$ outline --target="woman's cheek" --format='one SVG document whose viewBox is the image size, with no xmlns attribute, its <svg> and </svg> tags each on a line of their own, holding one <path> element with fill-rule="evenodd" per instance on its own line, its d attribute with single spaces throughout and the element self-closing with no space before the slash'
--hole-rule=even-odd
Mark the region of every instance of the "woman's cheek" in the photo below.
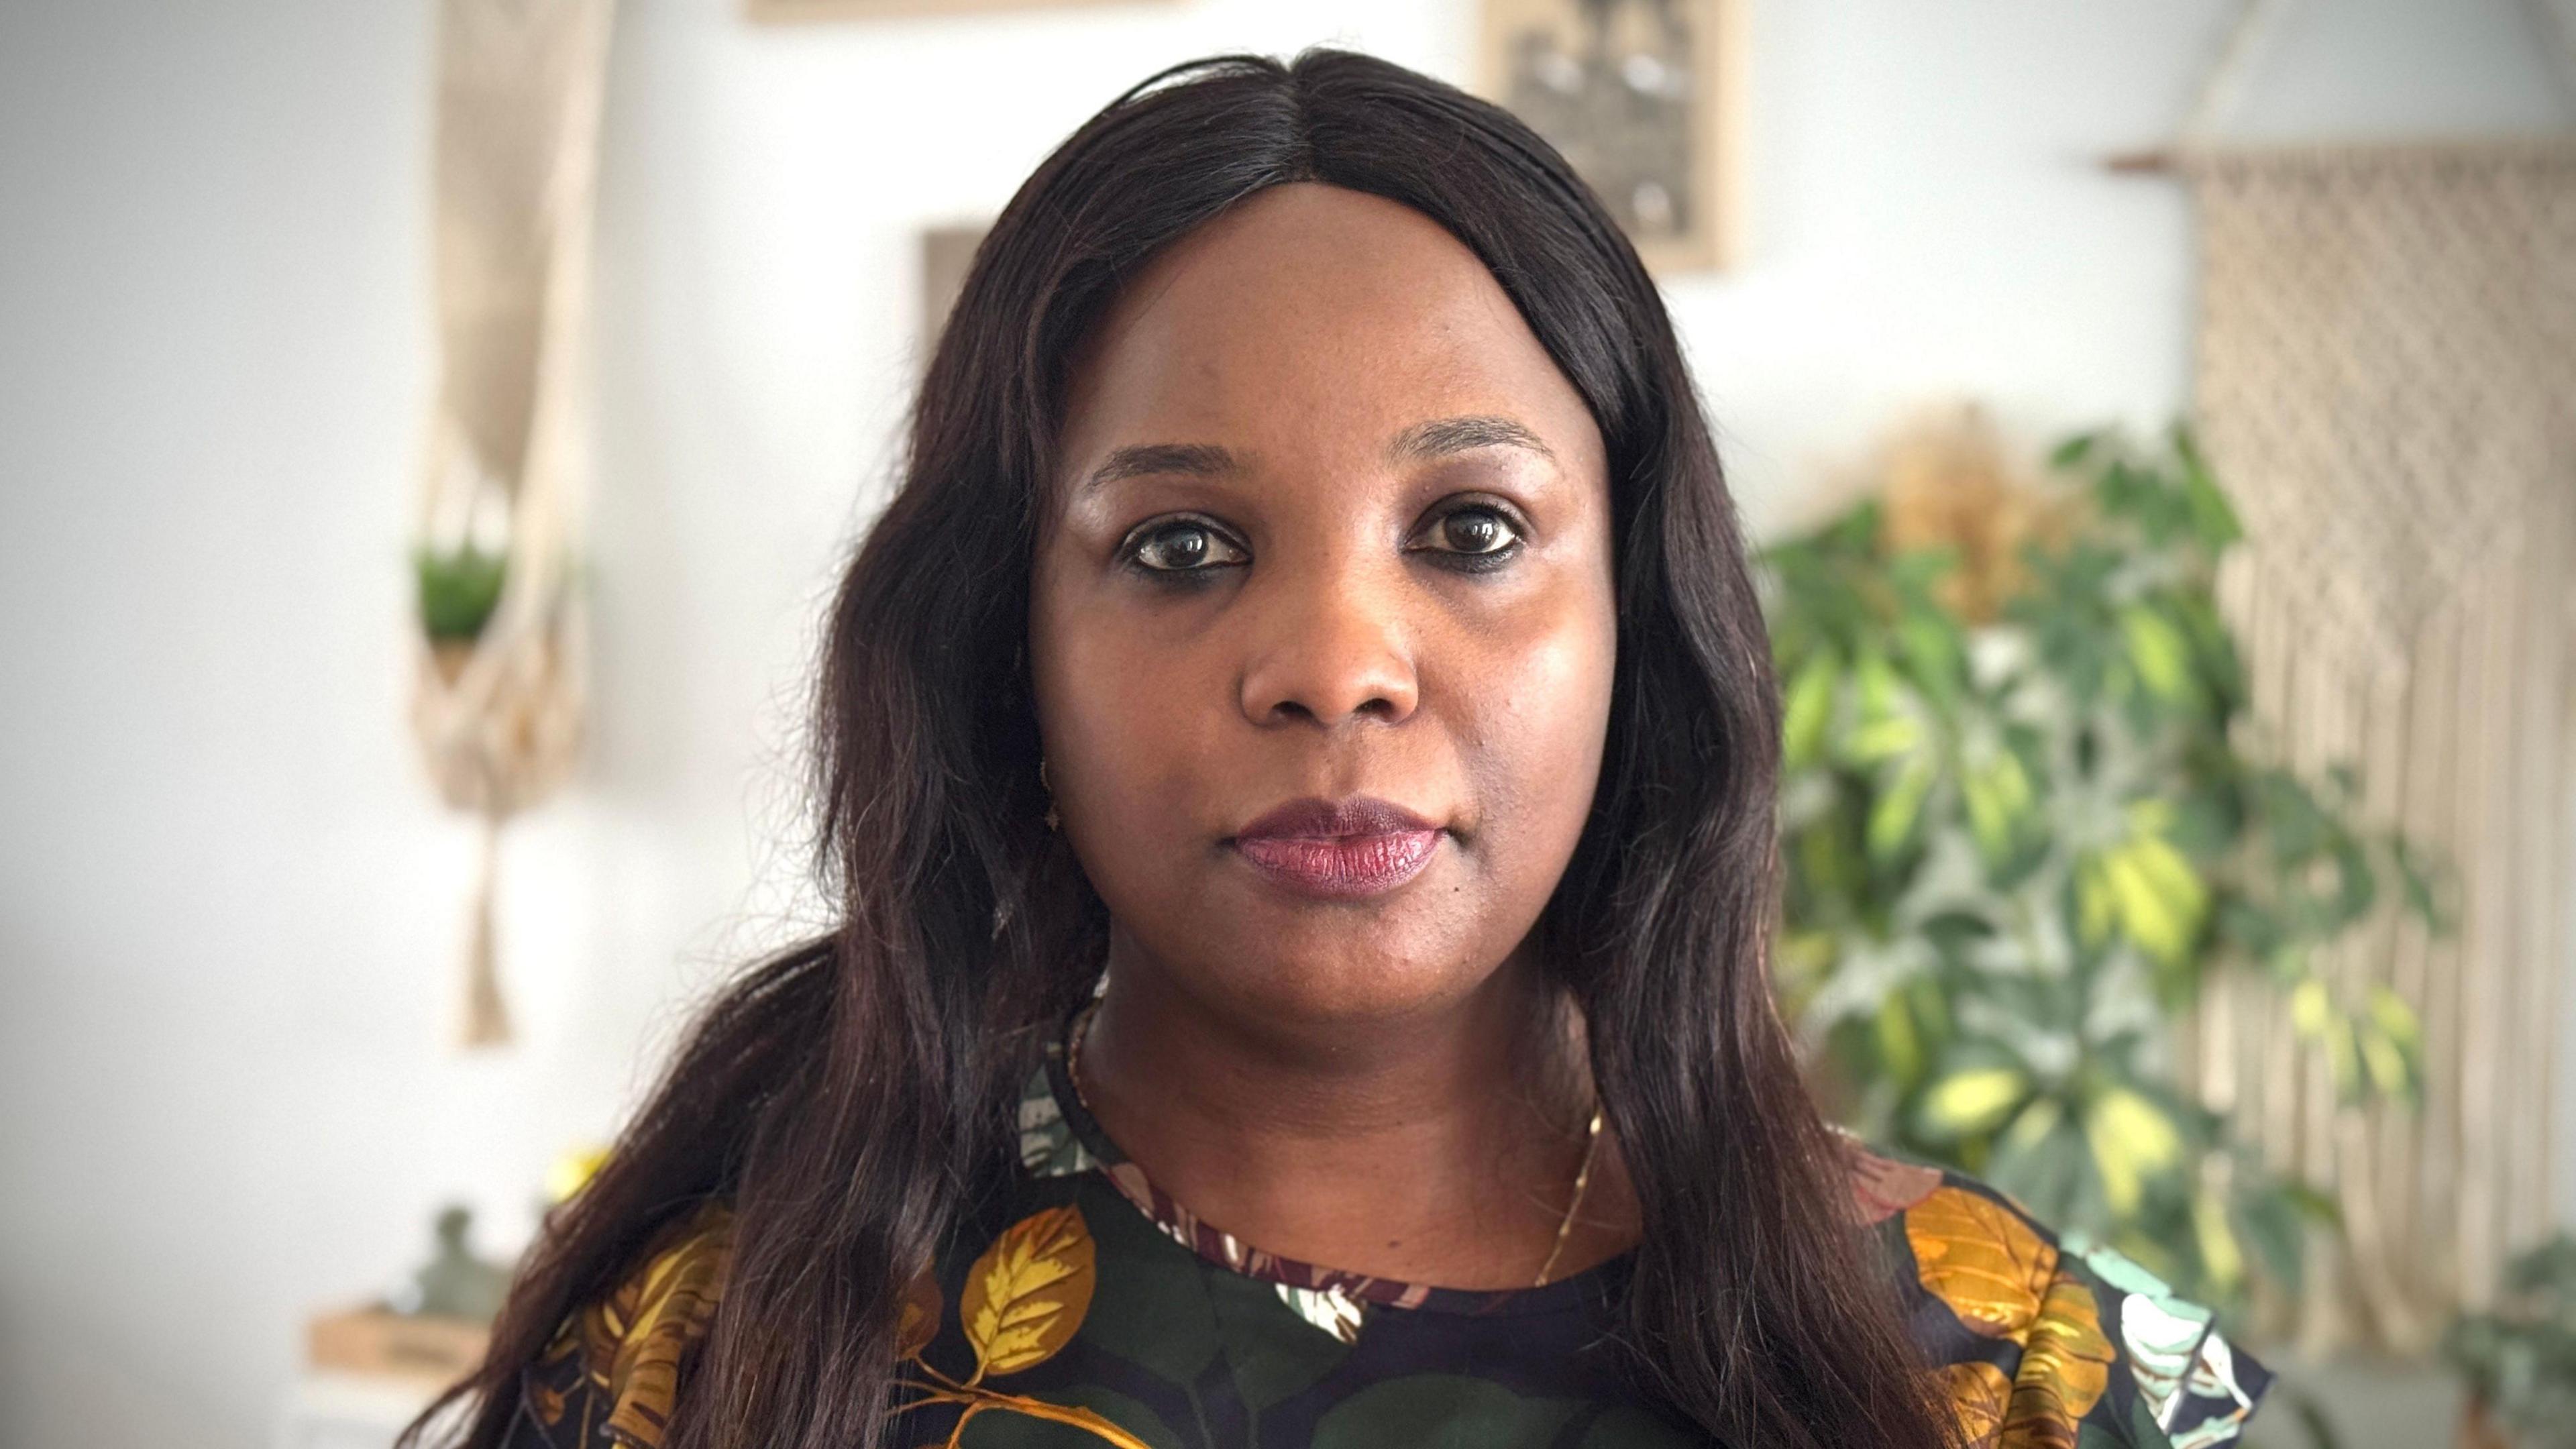
<svg viewBox="0 0 2576 1449">
<path fill-rule="evenodd" d="M 1571 853 L 1593 801 L 1606 734 L 1615 630 L 1589 609 L 1559 607 L 1529 621 L 1486 660 L 1485 673 L 1495 685 L 1481 692 L 1489 704 L 1472 732 L 1491 754 L 1485 769 L 1514 819 L 1514 853 L 1532 868 L 1553 873 Z"/>
<path fill-rule="evenodd" d="M 1501 638 L 1487 672 L 1501 685 L 1494 691 L 1510 708 L 1511 733 L 1534 747 L 1553 753 L 1587 734 L 1596 736 L 1605 728 L 1615 630 L 1603 609 L 1588 607 L 1594 600 L 1562 597 L 1577 592 L 1568 588 L 1543 608 L 1532 608 Z"/>
<path fill-rule="evenodd" d="M 1133 858 L 1148 844 L 1157 857 L 1190 847 L 1192 832 L 1209 813 L 1209 802 L 1197 797 L 1203 781 L 1227 779 L 1228 746 L 1239 756 L 1241 739 L 1227 737 L 1225 712 L 1232 708 L 1205 640 L 1164 641 L 1142 623 L 1086 631 L 1062 656 L 1069 667 L 1060 680 L 1061 724 L 1068 735 L 1069 771 L 1096 788 L 1086 792 L 1082 811 L 1113 858 Z"/>
</svg>

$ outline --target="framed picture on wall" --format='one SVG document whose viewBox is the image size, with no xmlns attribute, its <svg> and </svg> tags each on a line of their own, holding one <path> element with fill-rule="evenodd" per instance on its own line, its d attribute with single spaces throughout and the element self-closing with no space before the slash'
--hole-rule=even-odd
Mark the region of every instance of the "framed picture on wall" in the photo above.
<svg viewBox="0 0 2576 1449">
<path fill-rule="evenodd" d="M 924 367 L 959 296 L 976 251 L 991 223 L 978 221 L 925 227 L 919 234 L 920 316 L 918 351 Z"/>
<path fill-rule="evenodd" d="M 1035 9 L 1057 9 L 1118 3 L 1122 0 L 743 0 L 746 15 L 754 21 L 772 22 L 835 21 L 927 16 Z"/>
<path fill-rule="evenodd" d="M 1744 0 L 1482 0 L 1481 81 L 1485 95 L 1512 110 L 1563 152 L 1621 222 L 1649 266 L 1662 275 L 1729 266 L 1738 251 Z"/>
</svg>

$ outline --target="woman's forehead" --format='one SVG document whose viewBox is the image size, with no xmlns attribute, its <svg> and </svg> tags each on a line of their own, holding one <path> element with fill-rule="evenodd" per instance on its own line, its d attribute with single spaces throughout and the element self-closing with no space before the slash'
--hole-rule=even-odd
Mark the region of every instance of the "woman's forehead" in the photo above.
<svg viewBox="0 0 2576 1449">
<path fill-rule="evenodd" d="M 1303 182 L 1259 193 L 1165 250 L 1123 292 L 1086 343 L 1068 391 L 1059 484 L 1090 476 L 1117 450 L 1159 446 L 1210 446 L 1276 459 L 1397 450 L 1405 434 L 1439 418 L 1494 418 L 1525 428 L 1572 467 L 1599 456 L 1599 441 L 1588 410 L 1482 261 L 1436 222 L 1396 202 L 1341 188 Z"/>
</svg>

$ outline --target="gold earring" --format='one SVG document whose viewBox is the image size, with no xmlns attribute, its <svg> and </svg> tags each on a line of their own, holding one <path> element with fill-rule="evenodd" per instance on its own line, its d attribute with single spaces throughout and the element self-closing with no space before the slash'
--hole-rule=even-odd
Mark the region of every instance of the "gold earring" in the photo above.
<svg viewBox="0 0 2576 1449">
<path fill-rule="evenodd" d="M 1041 756 L 1038 771 L 1042 788 L 1048 792 L 1048 805 L 1044 818 L 1049 831 L 1054 832 L 1060 830 L 1060 821 L 1048 779 L 1045 758 Z"/>
</svg>

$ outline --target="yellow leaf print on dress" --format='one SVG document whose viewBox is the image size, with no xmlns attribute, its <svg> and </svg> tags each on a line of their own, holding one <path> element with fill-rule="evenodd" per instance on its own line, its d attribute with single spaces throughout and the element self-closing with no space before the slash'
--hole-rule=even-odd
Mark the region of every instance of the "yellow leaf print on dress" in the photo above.
<svg viewBox="0 0 2576 1449">
<path fill-rule="evenodd" d="M 1961 1449 L 1995 1449 L 1996 1437 L 2006 1415 L 2013 1388 L 2001 1369 L 1990 1363 L 1975 1360 L 1951 1364 L 1939 1371 L 1943 1381 L 1943 1394 L 1954 1409 L 1962 1429 Z"/>
<path fill-rule="evenodd" d="M 2007 1207 L 1961 1188 L 1944 1186 L 1904 1213 L 1904 1224 L 1922 1285 L 1946 1303 L 1969 1329 L 1986 1337 L 2017 1338 L 2035 1318 L 2057 1265 L 2057 1251 Z"/>
<path fill-rule="evenodd" d="M 2113 1349 L 2101 1329 L 2096 1295 L 2088 1283 L 2063 1277 L 2052 1285 L 2040 1314 L 2029 1333 L 2000 1440 L 2000 1449 L 2075 1449 L 2078 1433 L 2075 1423 L 2099 1401 L 2107 1384 Z"/>
<path fill-rule="evenodd" d="M 604 1427 L 611 1439 L 635 1449 L 657 1449 L 667 1429 L 678 1387 L 679 1365 L 685 1350 L 708 1332 L 730 1257 L 732 1216 L 726 1208 L 709 1205 L 681 1224 L 636 1272 L 566 1325 L 565 1337 L 579 1336 L 585 1373 L 611 1406 Z"/>
<path fill-rule="evenodd" d="M 1965 1327 L 1982 1336 L 2019 1342 L 2023 1354 L 1998 1426 L 1984 1428 L 2002 1372 L 1987 1365 L 1954 1366 L 1947 1377 L 1951 1396 L 1971 1429 L 1993 1434 L 1993 1449 L 2074 1449 L 2077 1421 L 2099 1401 L 2107 1384 L 2112 1347 L 2101 1329 L 2097 1297 L 2083 1280 L 2059 1276 L 2059 1251 L 2008 1207 L 1972 1192 L 1945 1186 L 1905 1213 L 1904 1225 L 1923 1286 L 1949 1306 Z"/>
<path fill-rule="evenodd" d="M 943 1303 L 934 1272 L 926 1266 L 909 1282 L 899 1307 L 896 1354 L 899 1359 L 911 1359 L 925 1350 L 937 1335 L 943 1317 Z"/>
<path fill-rule="evenodd" d="M 1015 1373 L 1051 1357 L 1073 1337 L 1089 1307 L 1095 1280 L 1095 1248 L 1078 1208 L 1068 1205 L 1041 1211 L 1012 1225 L 976 1260 L 962 1288 L 960 1310 L 966 1334 L 979 1360 L 978 1381 L 987 1373 Z"/>
<path fill-rule="evenodd" d="M 961 1291 L 960 1326 L 977 1358 L 977 1371 L 962 1382 L 941 1373 L 921 1357 L 937 1334 L 944 1310 L 936 1280 L 926 1271 L 908 1286 L 899 1308 L 898 1351 L 908 1371 L 921 1376 L 901 1383 L 919 1396 L 898 1408 L 898 1413 L 935 1404 L 955 1405 L 962 1411 L 945 1445 L 956 1449 L 970 1420 L 984 1411 L 1016 1413 L 1078 1428 L 1119 1449 L 1151 1449 L 1148 1445 L 1097 1412 L 992 1389 L 983 1383 L 988 1375 L 1015 1373 L 1047 1360 L 1072 1341 L 1088 1311 L 1096 1282 L 1094 1242 L 1077 1207 L 1070 1204 L 1037 1212 L 1007 1228 L 972 1264 Z"/>
</svg>

